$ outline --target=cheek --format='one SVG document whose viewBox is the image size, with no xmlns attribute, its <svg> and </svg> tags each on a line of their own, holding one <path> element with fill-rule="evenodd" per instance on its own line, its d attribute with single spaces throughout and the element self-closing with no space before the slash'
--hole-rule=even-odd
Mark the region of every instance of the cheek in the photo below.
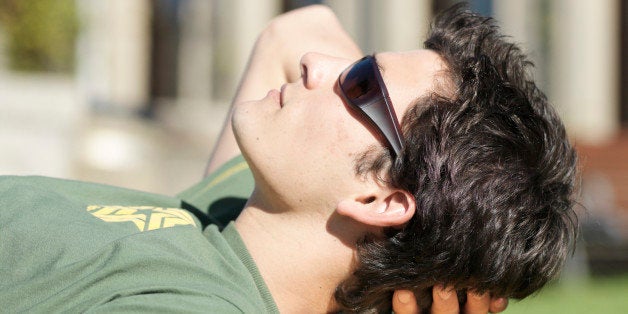
<svg viewBox="0 0 628 314">
<path fill-rule="evenodd" d="M 313 107 L 313 110 L 309 110 L 305 116 L 307 117 L 303 123 L 303 127 L 299 129 L 302 135 L 298 137 L 304 140 L 304 145 L 320 151 L 321 154 L 326 154 L 337 158 L 341 156 L 347 156 L 352 157 L 355 151 L 364 145 L 364 138 L 365 128 L 349 114 L 342 103 L 334 106 L 324 107 L 320 106 L 319 108 Z"/>
</svg>

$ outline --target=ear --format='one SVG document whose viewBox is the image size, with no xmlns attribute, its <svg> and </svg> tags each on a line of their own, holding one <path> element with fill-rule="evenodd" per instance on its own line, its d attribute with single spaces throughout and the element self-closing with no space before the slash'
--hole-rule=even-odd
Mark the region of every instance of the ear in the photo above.
<svg viewBox="0 0 628 314">
<path fill-rule="evenodd" d="M 372 193 L 341 201 L 337 206 L 337 212 L 341 215 L 349 217 L 357 221 L 368 225 L 380 227 L 401 226 L 411 219 L 414 215 L 416 206 L 414 198 L 409 192 L 399 189 L 389 189 L 387 190 L 381 190 L 376 193 Z"/>
</svg>

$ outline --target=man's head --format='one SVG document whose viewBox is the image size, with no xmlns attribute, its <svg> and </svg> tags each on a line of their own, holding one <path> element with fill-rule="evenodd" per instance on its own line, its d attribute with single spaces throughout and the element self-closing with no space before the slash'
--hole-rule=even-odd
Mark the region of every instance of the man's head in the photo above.
<svg viewBox="0 0 628 314">
<path fill-rule="evenodd" d="M 572 200 L 576 168 L 576 155 L 568 141 L 562 123 L 528 73 L 529 63 L 518 47 L 505 41 L 492 20 L 466 12 L 459 6 L 436 18 L 425 46 L 445 60 L 447 79 L 443 90 L 436 89 L 416 102 L 405 114 L 402 123 L 405 148 L 397 159 L 391 162 L 387 154 L 369 150 L 359 158 L 356 173 L 367 176 L 377 172 L 389 186 L 411 192 L 416 202 L 416 212 L 406 225 L 386 229 L 384 236 L 368 236 L 358 247 L 359 259 L 356 273 L 338 288 L 336 298 L 348 311 L 388 307 L 393 290 L 401 288 L 423 291 L 436 284 L 440 284 L 491 292 L 498 296 L 522 298 L 541 288 L 544 284 L 557 275 L 573 243 L 577 229 Z"/>
<path fill-rule="evenodd" d="M 355 61 L 328 56 L 316 53 L 307 53 L 302 58 L 303 80 L 283 85 L 280 92 L 272 90 L 264 99 L 236 106 L 233 118 L 234 131 L 240 147 L 254 174 L 256 183 L 256 196 L 272 197 L 270 206 L 277 210 L 305 211 L 315 208 L 321 211 L 326 220 L 337 207 L 356 209 L 363 209 L 362 204 L 376 211 L 390 195 L 396 195 L 395 199 L 413 206 L 413 196 L 404 190 L 394 189 L 373 178 L 358 177 L 355 173 L 356 158 L 368 148 L 388 153 L 386 141 L 372 125 L 344 99 L 338 85 L 338 76 Z M 418 51 L 377 53 L 376 60 L 396 112 L 402 114 L 414 103 L 419 95 L 424 95 L 433 89 L 444 64 L 439 55 L 430 50 L 416 50 Z M 380 222 L 387 225 L 398 224 L 400 222 Z M 413 211 L 405 211 L 411 216 Z"/>
</svg>

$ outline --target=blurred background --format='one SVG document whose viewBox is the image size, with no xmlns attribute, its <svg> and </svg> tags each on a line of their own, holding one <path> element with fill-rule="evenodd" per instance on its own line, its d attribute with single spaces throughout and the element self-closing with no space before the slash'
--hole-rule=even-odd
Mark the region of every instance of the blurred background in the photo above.
<svg viewBox="0 0 628 314">
<path fill-rule="evenodd" d="M 43 175 L 105 183 L 152 192 L 173 195 L 201 179 L 213 142 L 221 127 L 240 75 L 256 36 L 274 15 L 314 2 L 331 6 L 365 52 L 414 49 L 420 46 L 432 15 L 458 1 L 448 0 L 331 0 L 325 1 L 271 0 L 0 0 L 0 174 Z M 476 0 L 469 2 L 472 10 L 495 17 L 512 40 L 522 45 L 536 65 L 534 74 L 561 114 L 580 154 L 582 192 L 579 209 L 583 223 L 582 240 L 562 279 L 535 298 L 512 304 L 508 312 L 583 313 L 628 313 L 628 120 L 628 0 Z"/>
</svg>

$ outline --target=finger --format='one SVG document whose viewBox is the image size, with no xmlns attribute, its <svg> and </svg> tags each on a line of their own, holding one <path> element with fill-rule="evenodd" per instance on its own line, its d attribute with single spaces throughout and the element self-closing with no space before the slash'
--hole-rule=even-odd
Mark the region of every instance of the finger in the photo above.
<svg viewBox="0 0 628 314">
<path fill-rule="evenodd" d="M 489 312 L 493 313 L 497 313 L 502 312 L 507 308 L 508 304 L 508 299 L 506 298 L 491 298 L 489 310 Z"/>
<path fill-rule="evenodd" d="M 444 287 L 439 285 L 433 287 L 433 302 L 431 310 L 431 314 L 459 314 L 459 306 L 457 298 L 455 291 L 452 287 Z"/>
<path fill-rule="evenodd" d="M 484 314 L 488 313 L 490 304 L 490 295 L 487 293 L 479 294 L 472 291 L 467 292 L 467 301 L 464 308 L 465 310 L 465 314 Z"/>
<path fill-rule="evenodd" d="M 406 290 L 396 290 L 394 293 L 392 303 L 394 313 L 399 314 L 418 314 L 419 312 L 418 306 L 414 295 L 412 291 Z"/>
</svg>

